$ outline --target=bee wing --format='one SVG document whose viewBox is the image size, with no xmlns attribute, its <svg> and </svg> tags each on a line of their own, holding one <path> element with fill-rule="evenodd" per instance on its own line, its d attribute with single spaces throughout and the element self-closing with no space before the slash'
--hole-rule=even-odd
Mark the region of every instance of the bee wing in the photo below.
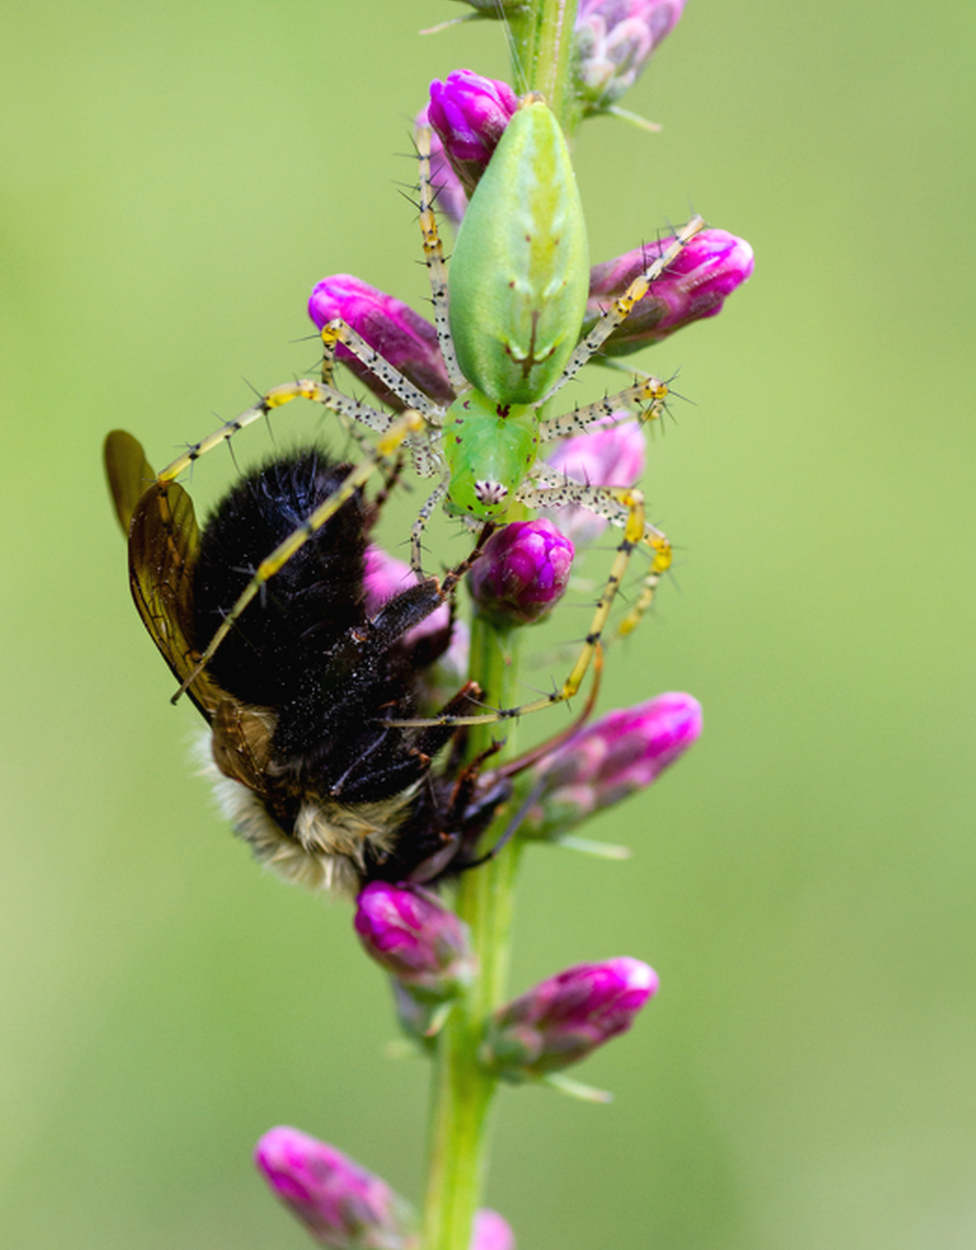
<svg viewBox="0 0 976 1250">
<path fill-rule="evenodd" d="M 110 489 L 118 518 L 129 541 L 130 586 L 137 609 L 147 629 L 177 680 L 182 684 L 194 670 L 200 658 L 191 641 L 194 626 L 193 575 L 201 541 L 192 499 L 177 483 L 160 484 L 138 440 L 120 429 L 106 437 L 105 461 Z M 215 762 L 224 774 L 263 795 L 266 791 L 265 779 L 275 718 L 271 710 L 247 707 L 223 690 L 203 671 L 188 685 L 188 693 L 212 727 Z"/>
<path fill-rule="evenodd" d="M 153 475 L 153 483 L 134 506 L 129 527 L 129 555 L 130 585 L 137 608 L 147 629 L 174 675 L 181 684 L 189 678 L 199 661 L 199 653 L 191 643 L 194 621 L 192 576 L 199 550 L 200 538 L 192 501 L 182 487 L 174 483 L 158 484 Z M 217 706 L 229 697 L 202 671 L 189 683 L 188 693 L 207 720 L 212 722 Z"/>
<path fill-rule="evenodd" d="M 156 482 L 156 473 L 147 461 L 142 446 L 133 436 L 122 430 L 114 430 L 106 437 L 104 448 L 104 461 L 110 490 L 118 519 L 124 534 L 128 536 L 133 513 L 140 498 Z"/>
</svg>

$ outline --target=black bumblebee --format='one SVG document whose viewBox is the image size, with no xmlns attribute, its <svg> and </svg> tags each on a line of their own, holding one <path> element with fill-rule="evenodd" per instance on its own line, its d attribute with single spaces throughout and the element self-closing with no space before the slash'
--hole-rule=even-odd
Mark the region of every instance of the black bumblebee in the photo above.
<svg viewBox="0 0 976 1250">
<path fill-rule="evenodd" d="M 367 611 L 366 550 L 380 508 L 359 489 L 288 559 L 255 597 L 204 668 L 198 666 L 206 645 L 265 557 L 344 483 L 351 469 L 315 448 L 276 458 L 248 474 L 228 493 L 200 532 L 189 494 L 175 482 L 158 480 L 137 440 L 121 430 L 106 439 L 105 458 L 112 498 L 128 541 L 131 590 L 141 617 L 163 656 L 209 724 L 214 773 L 222 807 L 259 858 L 290 879 L 349 893 L 374 880 L 427 882 L 476 863 L 475 842 L 512 791 L 505 769 L 481 774 L 479 761 L 462 767 L 455 725 L 394 726 L 423 712 L 423 677 L 451 643 L 452 620 L 439 629 L 411 632 L 451 598 L 471 559 L 439 580 L 432 577 L 397 594 L 372 615 Z M 480 690 L 470 681 L 437 713 L 452 717 L 473 712 Z M 454 737 L 454 747 L 439 766 L 433 760 Z"/>
</svg>

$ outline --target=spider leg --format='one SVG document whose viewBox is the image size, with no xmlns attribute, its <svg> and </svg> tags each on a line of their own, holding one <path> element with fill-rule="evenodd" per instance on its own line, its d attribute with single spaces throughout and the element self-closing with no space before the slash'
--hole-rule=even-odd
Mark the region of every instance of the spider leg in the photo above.
<svg viewBox="0 0 976 1250">
<path fill-rule="evenodd" d="M 393 457 L 407 438 L 424 428 L 424 419 L 419 413 L 408 411 L 392 423 L 384 435 L 379 439 L 371 457 L 352 469 L 336 492 L 323 501 L 301 524 L 260 563 L 251 579 L 217 630 L 189 676 L 172 698 L 174 703 L 207 665 L 224 639 L 250 603 L 266 584 L 293 556 L 389 458 Z"/>
<path fill-rule="evenodd" d="M 564 479 L 556 483 L 553 477 L 547 478 L 543 472 L 537 472 L 534 479 L 537 485 L 520 491 L 519 497 L 535 508 L 560 507 L 568 503 L 579 505 L 618 526 L 626 528 L 631 519 L 631 511 L 619 497 L 619 489 L 602 486 L 589 486 Z M 671 544 L 664 533 L 645 520 L 642 543 L 652 552 L 650 565 L 641 582 L 641 589 L 635 602 L 617 625 L 614 638 L 618 639 L 632 632 L 652 605 L 658 584 L 671 565 L 673 556 Z"/>
<path fill-rule="evenodd" d="M 593 428 L 608 417 L 616 418 L 621 409 L 636 411 L 642 422 L 658 418 L 664 410 L 669 389 L 667 383 L 656 377 L 636 375 L 633 385 L 586 406 L 578 407 L 573 411 L 539 423 L 539 437 L 541 442 L 549 442 L 567 436 L 591 432 Z"/>
<path fill-rule="evenodd" d="M 692 238 L 704 228 L 705 224 L 703 217 L 695 215 L 678 231 L 671 245 L 631 282 L 624 294 L 616 299 L 577 346 L 558 379 L 543 399 L 543 403 L 575 376 L 579 369 L 595 355 L 612 332 L 625 320 L 639 300 L 645 296 L 653 283 L 660 278 Z"/>
<path fill-rule="evenodd" d="M 449 476 L 445 476 L 422 506 L 418 515 L 411 528 L 410 565 L 411 569 L 419 579 L 423 579 L 422 560 L 422 536 L 427 522 L 447 492 L 449 485 Z"/>
<path fill-rule="evenodd" d="M 616 551 L 609 575 L 596 605 L 594 615 L 576 662 L 560 688 L 545 696 L 513 708 L 496 709 L 480 715 L 453 717 L 448 721 L 441 717 L 423 718 L 388 724 L 421 725 L 448 723 L 456 725 L 485 724 L 517 718 L 569 700 L 577 693 L 589 667 L 600 651 L 602 634 L 606 627 L 614 599 L 621 584 L 633 551 L 648 540 L 642 493 L 638 490 L 614 487 L 589 487 L 569 481 L 556 488 L 521 488 L 518 497 L 533 507 L 561 506 L 566 503 L 579 503 L 588 507 L 605 506 L 610 519 L 619 519 L 622 514 L 626 515 L 623 537 Z M 664 536 L 652 531 L 661 550 L 655 556 L 661 567 L 653 575 L 655 584 L 670 562 L 670 548 Z"/>
<path fill-rule="evenodd" d="M 419 176 L 418 180 L 420 217 L 425 263 L 428 270 L 435 323 L 440 347 L 447 368 L 450 381 L 456 392 L 467 388 L 468 384 L 460 369 L 449 326 L 447 273 L 433 205 L 434 193 L 431 185 L 430 164 L 431 127 L 424 125 L 419 128 L 416 141 L 419 161 Z"/>
<path fill-rule="evenodd" d="M 341 343 L 390 391 L 397 395 L 406 407 L 420 412 L 434 425 L 442 425 L 442 409 L 392 365 L 356 331 L 339 317 L 324 324 L 321 334 L 323 346 L 322 379 L 326 385 L 332 386 L 337 347 Z"/>
<path fill-rule="evenodd" d="M 382 435 L 390 431 L 397 421 L 393 416 L 346 396 L 329 385 L 308 378 L 272 388 L 260 398 L 258 402 L 237 417 L 224 423 L 220 428 L 189 448 L 158 474 L 158 484 L 166 484 L 175 480 L 199 459 L 214 448 L 232 439 L 238 432 L 276 409 L 298 398 L 308 399 L 363 425 Z M 415 413 L 411 423 L 421 430 L 425 428 L 423 419 Z"/>
</svg>

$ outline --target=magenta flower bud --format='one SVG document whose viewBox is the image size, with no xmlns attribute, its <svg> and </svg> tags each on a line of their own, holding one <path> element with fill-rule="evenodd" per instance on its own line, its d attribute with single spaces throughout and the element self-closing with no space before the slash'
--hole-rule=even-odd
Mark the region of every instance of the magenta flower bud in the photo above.
<svg viewBox="0 0 976 1250">
<path fill-rule="evenodd" d="M 260 1139 L 255 1150 L 255 1161 L 275 1194 L 305 1226 L 316 1241 L 335 1250 L 414 1250 L 418 1243 L 412 1209 L 382 1179 L 364 1170 L 340 1151 L 291 1127 L 274 1127 Z"/>
<path fill-rule="evenodd" d="M 676 25 L 684 8 L 684 0 L 580 0 L 575 25 L 575 54 L 574 75 L 578 92 L 591 112 L 603 111 L 615 103 L 634 83 L 658 46 Z"/>
<path fill-rule="evenodd" d="M 628 709 L 615 709 L 578 733 L 554 753 L 541 759 L 532 771 L 531 785 L 542 790 L 520 829 L 520 836 L 546 839 L 557 838 L 595 813 L 650 785 L 698 739 L 702 726 L 702 707 L 696 699 L 685 693 L 667 693 Z"/>
<path fill-rule="evenodd" d="M 724 230 L 706 229 L 693 238 L 644 297 L 635 306 L 629 317 L 609 336 L 602 350 L 608 356 L 624 355 L 661 340 L 690 323 L 717 315 L 727 297 L 751 276 L 754 266 L 753 250 L 746 241 Z M 651 244 L 591 268 L 589 297 L 584 325 L 584 334 L 600 315 L 652 261 L 671 245 L 673 237 Z"/>
<path fill-rule="evenodd" d="M 475 1214 L 472 1238 L 469 1250 L 515 1250 L 516 1245 L 513 1231 L 507 1221 L 498 1213 L 490 1209 L 480 1209 Z"/>
<path fill-rule="evenodd" d="M 441 402 L 449 403 L 455 397 L 438 343 L 435 327 L 401 301 L 350 275 L 338 274 L 325 278 L 314 287 L 308 306 L 309 316 L 320 330 L 331 320 L 341 318 L 373 348 L 421 390 Z M 347 365 L 381 401 L 398 411 L 404 408 L 404 403 L 370 372 L 347 348 L 339 344 L 336 357 Z"/>
<path fill-rule="evenodd" d="M 593 964 L 580 964 L 544 981 L 500 1010 L 492 1019 L 481 1052 L 483 1062 L 503 1078 L 514 1082 L 543 1076 L 577 1062 L 613 1037 L 629 1029 L 641 1007 L 658 990 L 658 975 L 647 965 L 635 959 L 624 957 Z"/>
<path fill-rule="evenodd" d="M 479 611 L 501 625 L 528 624 L 539 620 L 549 613 L 566 590 L 574 553 L 574 545 L 546 518 L 510 523 L 492 534 L 468 576 L 470 592 Z"/>
<path fill-rule="evenodd" d="M 470 983 L 475 967 L 467 927 L 431 894 L 418 888 L 375 882 L 367 886 L 359 896 L 354 925 L 367 953 L 385 968 L 415 997 L 423 1001 L 440 1002 L 457 996 Z"/>
<path fill-rule="evenodd" d="M 604 419 L 591 432 L 569 438 L 560 443 L 547 460 L 548 467 L 575 481 L 590 485 L 633 486 L 643 474 L 645 461 L 646 437 L 639 422 L 627 419 L 629 413 L 621 412 Z M 546 513 L 554 522 L 562 534 L 570 538 L 578 548 L 595 540 L 607 526 L 608 521 L 577 505 L 568 505 Z"/>
<path fill-rule="evenodd" d="M 486 78 L 467 69 L 452 71 L 444 82 L 435 79 L 430 85 L 430 100 L 427 111 L 428 120 L 441 141 L 443 149 L 461 184 L 469 195 L 473 192 L 507 124 L 518 108 L 518 98 L 506 82 Z"/>
</svg>

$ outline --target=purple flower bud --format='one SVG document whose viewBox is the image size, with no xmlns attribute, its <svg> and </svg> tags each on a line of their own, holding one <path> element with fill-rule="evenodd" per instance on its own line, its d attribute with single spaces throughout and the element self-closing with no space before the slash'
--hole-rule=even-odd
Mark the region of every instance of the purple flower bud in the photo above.
<svg viewBox="0 0 976 1250">
<path fill-rule="evenodd" d="M 475 1213 L 472 1241 L 471 1239 L 470 1250 L 516 1250 L 514 1234 L 508 1222 L 498 1213 L 490 1209 L 480 1209 Z"/>
<path fill-rule="evenodd" d="M 624 355 L 661 340 L 688 324 L 716 315 L 722 308 L 725 298 L 750 277 L 754 267 L 753 250 L 746 241 L 724 230 L 706 229 L 693 238 L 644 297 L 635 306 L 629 317 L 609 336 L 602 350 L 608 356 Z M 584 325 L 584 334 L 600 315 L 652 261 L 671 245 L 673 237 L 653 243 L 591 268 L 589 297 Z"/>
<path fill-rule="evenodd" d="M 416 887 L 371 883 L 359 894 L 355 928 L 368 954 L 385 968 L 419 1000 L 441 1001 L 457 996 L 470 983 L 475 967 L 467 927 L 430 894 Z"/>
<path fill-rule="evenodd" d="M 615 103 L 633 84 L 658 46 L 676 25 L 681 15 L 685 0 L 580 0 L 575 27 L 576 62 L 574 68 L 577 90 L 592 112 L 602 111 Z"/>
<path fill-rule="evenodd" d="M 531 783 L 543 789 L 519 830 L 522 837 L 556 838 L 603 808 L 608 807 L 650 785 L 698 739 L 702 726 L 702 710 L 698 701 L 686 693 L 667 693 L 631 708 L 612 711 L 578 733 L 554 753 L 541 759 L 532 771 Z"/>
<path fill-rule="evenodd" d="M 491 1021 L 481 1054 L 484 1062 L 506 1080 L 517 1081 L 540 1077 L 576 1062 L 613 1037 L 627 1030 L 646 1001 L 658 990 L 658 977 L 652 968 L 636 959 L 621 957 L 600 963 L 577 965 L 541 983 L 500 1010 Z"/>
<path fill-rule="evenodd" d="M 430 100 L 427 111 L 429 122 L 441 140 L 443 150 L 462 185 L 469 195 L 473 192 L 507 124 L 518 108 L 518 98 L 506 82 L 483 77 L 470 70 L 451 71 L 444 83 L 434 79 L 430 85 Z"/>
<path fill-rule="evenodd" d="M 432 130 L 430 140 L 430 175 L 436 205 L 450 220 L 455 229 L 459 227 L 467 208 L 468 197 L 445 153 L 440 138 Z M 426 108 L 417 115 L 416 124 L 419 127 L 428 123 Z"/>
<path fill-rule="evenodd" d="M 283 1126 L 272 1129 L 261 1138 L 255 1150 L 255 1161 L 276 1195 L 304 1225 L 316 1241 L 335 1250 L 415 1250 L 417 1242 L 411 1208 L 380 1178 L 366 1171 L 341 1152 L 293 1128 Z"/>
<path fill-rule="evenodd" d="M 575 551 L 572 541 L 560 533 L 548 519 L 540 518 L 532 521 L 510 523 L 491 535 L 481 556 L 468 575 L 470 592 L 479 611 L 501 625 L 528 624 L 539 620 L 548 614 L 565 592 Z"/>
<path fill-rule="evenodd" d="M 640 423 L 627 419 L 629 413 L 621 412 L 604 419 L 591 432 L 568 438 L 558 445 L 547 461 L 548 467 L 575 481 L 590 485 L 633 486 L 644 472 L 646 437 Z M 572 539 L 577 548 L 592 542 L 603 532 L 609 522 L 578 505 L 568 505 L 547 513 L 563 535 Z"/>
<path fill-rule="evenodd" d="M 320 330 L 331 320 L 341 318 L 387 361 L 402 373 L 416 386 L 437 401 L 449 403 L 454 397 L 434 326 L 401 301 L 350 275 L 338 274 L 325 278 L 314 287 L 308 306 L 309 316 Z M 405 407 L 401 401 L 340 343 L 336 354 L 382 401 L 398 411 Z"/>
</svg>

